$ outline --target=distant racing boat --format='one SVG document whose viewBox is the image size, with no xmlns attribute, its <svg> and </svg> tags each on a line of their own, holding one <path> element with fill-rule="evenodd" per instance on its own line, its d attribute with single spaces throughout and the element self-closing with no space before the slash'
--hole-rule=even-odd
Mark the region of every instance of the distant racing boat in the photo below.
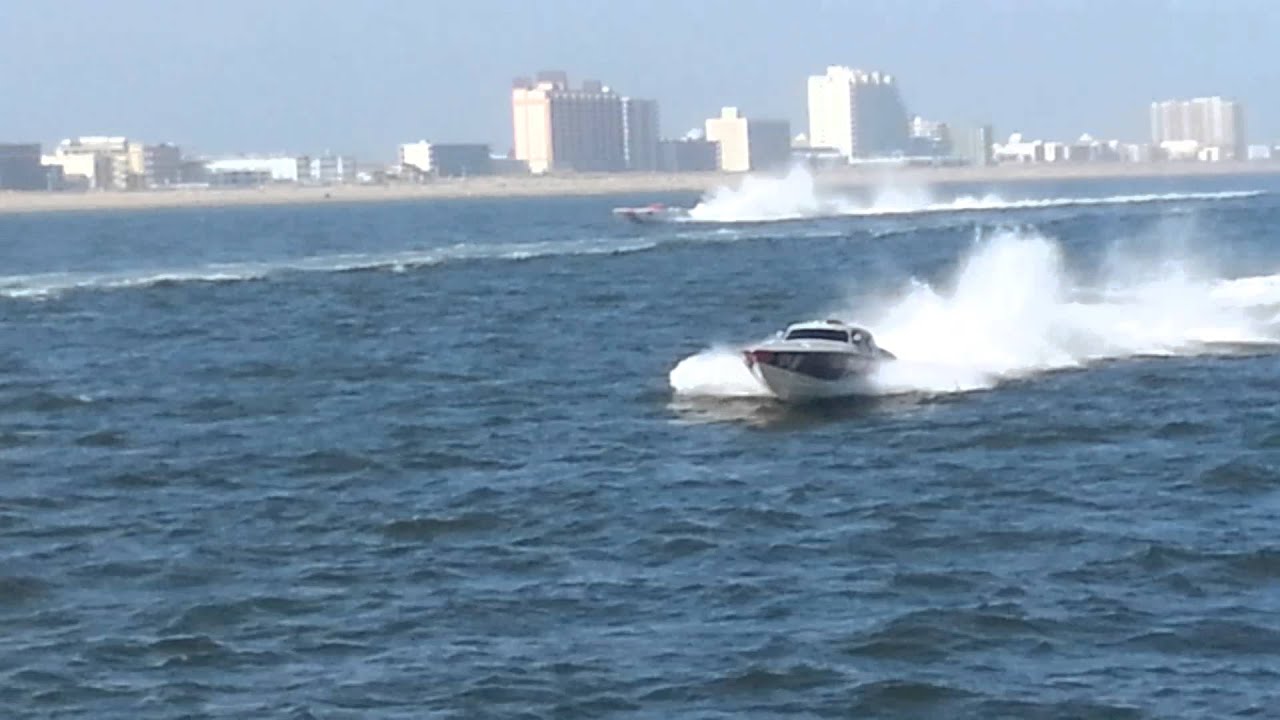
<svg viewBox="0 0 1280 720">
<path fill-rule="evenodd" d="M 636 223 L 649 223 L 668 222 L 689 218 L 688 210 L 683 208 L 674 208 L 658 203 L 654 203 L 647 206 L 635 207 L 621 207 L 612 209 L 613 214 L 619 216 Z"/>
</svg>

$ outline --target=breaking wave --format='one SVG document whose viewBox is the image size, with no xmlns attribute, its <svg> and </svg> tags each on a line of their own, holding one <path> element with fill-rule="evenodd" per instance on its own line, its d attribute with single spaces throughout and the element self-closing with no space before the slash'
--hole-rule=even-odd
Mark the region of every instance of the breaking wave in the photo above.
<svg viewBox="0 0 1280 720">
<path fill-rule="evenodd" d="M 1241 191 L 1116 195 L 1112 196 L 1006 199 L 994 193 L 978 196 L 966 195 L 944 200 L 938 198 L 927 188 L 888 185 L 878 188 L 867 201 L 819 189 L 812 174 L 802 167 L 796 167 L 784 176 L 751 175 L 744 178 L 739 186 L 716 188 L 690 210 L 686 222 L 723 224 L 734 223 L 752 223 L 848 216 L 881 216 L 940 213 L 1023 210 L 1083 206 L 1100 206 L 1151 203 L 1226 200 L 1260 196 L 1264 191 Z"/>
<path fill-rule="evenodd" d="M 1032 231 L 1001 231 L 979 241 L 949 282 L 937 285 L 914 279 L 887 301 L 858 303 L 859 312 L 838 311 L 821 315 L 838 317 L 866 326 L 874 333 L 879 344 L 897 355 L 899 361 L 885 364 L 872 381 L 877 394 L 960 392 L 991 387 L 1003 381 L 1049 370 L 1079 367 L 1098 360 L 1138 356 L 1191 354 L 1232 346 L 1276 343 L 1280 338 L 1280 274 L 1227 278 L 1198 274 L 1191 259 L 1116 265 L 1100 282 L 1087 282 L 1068 271 L 1059 245 L 1050 238 Z M 677 394 L 721 397 L 768 396 L 768 391 L 746 370 L 738 348 L 715 347 L 683 359 L 669 374 L 670 385 Z"/>
</svg>

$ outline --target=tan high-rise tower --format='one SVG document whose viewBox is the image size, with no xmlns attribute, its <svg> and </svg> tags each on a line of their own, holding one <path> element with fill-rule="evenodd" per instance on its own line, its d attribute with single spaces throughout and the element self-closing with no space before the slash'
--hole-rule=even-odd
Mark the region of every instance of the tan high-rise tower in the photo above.
<svg viewBox="0 0 1280 720">
<path fill-rule="evenodd" d="M 605 172 L 625 170 L 625 149 L 623 102 L 619 95 L 597 81 L 585 81 L 580 89 L 570 90 L 564 72 L 541 72 L 536 80 L 517 79 L 513 85 L 512 96 L 514 147 L 516 158 L 527 163 L 531 172 L 538 174 L 552 171 Z"/>
</svg>

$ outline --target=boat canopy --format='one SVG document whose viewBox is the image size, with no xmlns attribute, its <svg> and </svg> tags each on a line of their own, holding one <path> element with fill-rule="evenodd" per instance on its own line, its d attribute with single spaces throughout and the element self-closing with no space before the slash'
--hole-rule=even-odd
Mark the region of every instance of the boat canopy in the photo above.
<svg viewBox="0 0 1280 720">
<path fill-rule="evenodd" d="M 783 336 L 784 340 L 824 340 L 851 344 L 860 349 L 869 352 L 875 350 L 876 345 L 870 332 L 862 328 L 848 325 L 838 320 L 828 320 L 824 322 L 813 322 L 797 323 L 789 326 Z"/>
</svg>

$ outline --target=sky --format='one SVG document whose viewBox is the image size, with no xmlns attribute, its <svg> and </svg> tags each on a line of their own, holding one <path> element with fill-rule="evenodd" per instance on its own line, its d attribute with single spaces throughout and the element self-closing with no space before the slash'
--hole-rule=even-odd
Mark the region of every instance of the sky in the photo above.
<svg viewBox="0 0 1280 720">
<path fill-rule="evenodd" d="M 999 138 L 1017 130 L 1031 137 L 1066 140 L 1085 134 L 1143 142 L 1148 134 L 1147 109 L 1151 100 L 1221 94 L 1244 103 L 1249 141 L 1280 142 L 1280 2 L 1266 0 L 348 0 L 0 0 L 0 141 L 40 141 L 48 145 L 74 135 L 123 135 L 149 142 L 173 141 L 198 154 L 346 152 L 368 160 L 392 160 L 401 141 L 486 142 L 499 154 L 511 148 L 510 86 L 512 78 L 547 69 L 565 69 L 574 84 L 585 78 L 600 79 L 624 95 L 658 99 L 664 136 L 678 137 L 731 104 L 753 117 L 789 119 L 795 134 L 806 130 L 806 77 L 835 64 L 895 74 L 909 112 L 955 124 L 992 123 Z"/>
</svg>

